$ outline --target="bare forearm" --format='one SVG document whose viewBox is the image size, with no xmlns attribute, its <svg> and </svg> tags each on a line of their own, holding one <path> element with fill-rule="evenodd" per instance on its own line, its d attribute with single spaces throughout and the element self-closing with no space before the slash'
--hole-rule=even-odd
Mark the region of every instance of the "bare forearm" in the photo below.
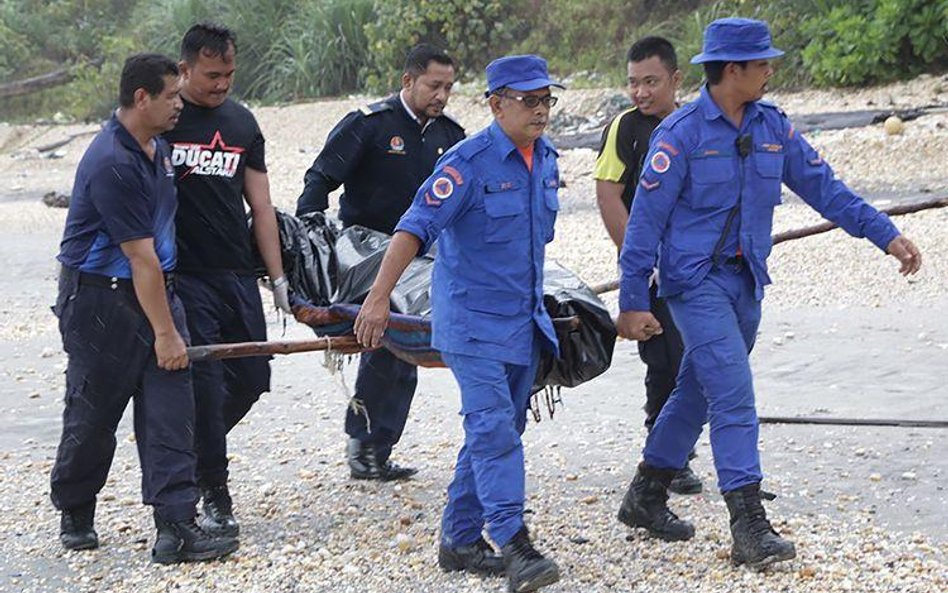
<svg viewBox="0 0 948 593">
<path fill-rule="evenodd" d="M 284 275 L 280 245 L 279 232 L 274 211 L 272 206 L 253 211 L 253 233 L 260 253 L 270 279 L 274 280 Z"/>
<path fill-rule="evenodd" d="M 621 249 L 624 239 L 629 214 L 622 201 L 623 185 L 605 181 L 596 181 L 596 188 L 597 201 L 601 217 L 608 234 L 618 249 Z"/>
<path fill-rule="evenodd" d="M 170 310 L 165 289 L 164 276 L 157 256 L 150 257 L 144 255 L 129 257 L 132 273 L 132 281 L 137 299 L 151 326 L 155 336 L 169 336 L 174 334 L 176 330 Z"/>
<path fill-rule="evenodd" d="M 279 232 L 271 200 L 268 174 L 248 167 L 245 172 L 244 190 L 245 198 L 252 212 L 254 236 L 269 277 L 273 280 L 283 276 L 282 258 L 280 248 Z"/>
</svg>

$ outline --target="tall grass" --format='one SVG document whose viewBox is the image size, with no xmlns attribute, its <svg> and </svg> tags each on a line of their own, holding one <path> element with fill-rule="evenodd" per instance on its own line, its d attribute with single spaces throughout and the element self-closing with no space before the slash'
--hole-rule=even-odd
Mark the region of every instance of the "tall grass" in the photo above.
<svg viewBox="0 0 948 593">
<path fill-rule="evenodd" d="M 372 0 L 325 0 L 321 2 L 306 2 L 297 13 L 281 27 L 261 61 L 266 66 L 256 73 L 256 79 L 247 89 L 249 95 L 270 101 L 283 101 L 350 92 L 360 88 L 359 69 L 365 63 L 368 50 L 364 26 L 374 15 Z"/>
<path fill-rule="evenodd" d="M 190 25 L 202 21 L 214 21 L 230 27 L 237 34 L 238 52 L 235 93 L 244 99 L 268 102 L 285 101 L 355 91 L 359 84 L 358 72 L 368 51 L 364 27 L 373 17 L 373 0 L 244 0 L 237 2 L 222 0 L 168 0 L 164 4 L 140 4 L 137 22 L 143 23 L 135 37 L 151 40 L 155 50 L 177 56 L 181 37 Z"/>
</svg>

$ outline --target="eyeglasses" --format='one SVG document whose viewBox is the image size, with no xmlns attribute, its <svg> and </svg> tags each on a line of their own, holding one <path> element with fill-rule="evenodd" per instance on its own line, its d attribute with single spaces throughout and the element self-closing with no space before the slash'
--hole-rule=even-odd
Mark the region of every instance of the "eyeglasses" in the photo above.
<svg viewBox="0 0 948 593">
<path fill-rule="evenodd" d="M 517 101 L 521 103 L 527 108 L 531 109 L 535 108 L 542 103 L 545 107 L 550 108 L 554 106 L 558 101 L 558 97 L 551 95 L 540 96 L 534 95 L 512 95 L 504 93 L 497 93 L 502 97 Z"/>
</svg>

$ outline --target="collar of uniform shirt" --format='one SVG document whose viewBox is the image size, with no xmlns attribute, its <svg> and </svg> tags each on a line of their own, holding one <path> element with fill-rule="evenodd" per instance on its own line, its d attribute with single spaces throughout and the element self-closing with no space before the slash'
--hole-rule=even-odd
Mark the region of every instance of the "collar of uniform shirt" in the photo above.
<svg viewBox="0 0 948 593">
<path fill-rule="evenodd" d="M 727 119 L 711 95 L 707 83 L 700 88 L 698 101 L 702 108 L 706 119 L 711 120 L 719 118 Z M 752 101 L 745 104 L 744 119 L 749 120 L 763 113 L 757 108 L 757 101 Z"/>
<path fill-rule="evenodd" d="M 429 125 L 430 125 L 434 118 L 428 118 L 423 125 L 421 119 L 415 114 L 406 101 L 404 97 L 404 89 L 399 92 L 399 96 L 402 106 L 412 119 L 422 126 L 422 134 Z"/>
</svg>

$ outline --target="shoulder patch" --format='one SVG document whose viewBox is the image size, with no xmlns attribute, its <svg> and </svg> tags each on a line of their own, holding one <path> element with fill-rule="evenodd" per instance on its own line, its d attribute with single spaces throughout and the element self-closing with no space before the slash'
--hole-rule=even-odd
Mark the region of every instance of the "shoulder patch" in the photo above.
<svg viewBox="0 0 948 593">
<path fill-rule="evenodd" d="M 392 105 L 386 101 L 379 101 L 364 106 L 360 108 L 360 112 L 365 116 L 369 116 L 386 111 L 392 110 Z"/>
<path fill-rule="evenodd" d="M 653 154 L 649 164 L 654 173 L 663 174 L 668 171 L 671 165 L 671 159 L 665 151 L 659 150 Z"/>
</svg>

